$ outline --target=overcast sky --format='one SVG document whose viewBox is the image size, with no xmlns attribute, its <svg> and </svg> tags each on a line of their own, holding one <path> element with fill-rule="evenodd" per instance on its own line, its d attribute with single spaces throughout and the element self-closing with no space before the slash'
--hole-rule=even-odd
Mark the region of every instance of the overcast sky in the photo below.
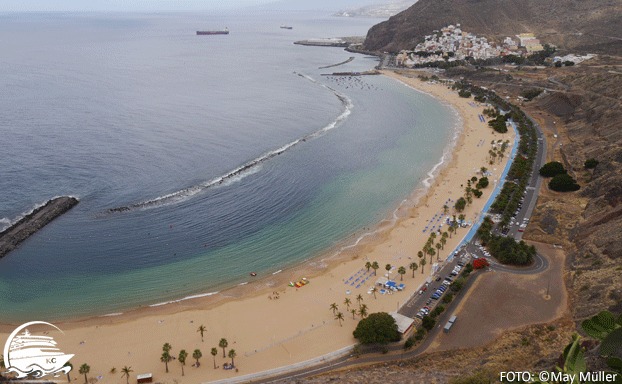
<svg viewBox="0 0 622 384">
<path fill-rule="evenodd" d="M 57 11 L 164 11 L 187 10 L 218 10 L 237 9 L 258 6 L 276 10 L 325 10 L 332 11 L 366 4 L 383 2 L 383 0 L 87 0 L 86 0 L 0 0 L 0 12 Z"/>
</svg>

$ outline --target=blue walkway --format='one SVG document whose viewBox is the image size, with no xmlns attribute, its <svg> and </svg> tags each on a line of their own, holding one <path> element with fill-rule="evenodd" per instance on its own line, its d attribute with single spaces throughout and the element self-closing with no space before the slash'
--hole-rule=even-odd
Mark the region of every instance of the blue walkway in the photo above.
<svg viewBox="0 0 622 384">
<path fill-rule="evenodd" d="M 482 214 L 478 221 L 475 223 L 462 241 L 451 253 L 447 260 L 451 261 L 456 251 L 465 244 L 471 241 L 483 221 L 484 215 L 490 208 L 490 207 L 500 192 L 506 180 L 505 180 L 517 153 L 518 145 L 520 138 L 514 122 L 512 121 L 511 123 L 516 135 L 516 139 L 513 145 L 509 160 L 506 165 L 505 169 L 502 173 L 498 184 L 485 205 L 482 210 Z"/>
</svg>

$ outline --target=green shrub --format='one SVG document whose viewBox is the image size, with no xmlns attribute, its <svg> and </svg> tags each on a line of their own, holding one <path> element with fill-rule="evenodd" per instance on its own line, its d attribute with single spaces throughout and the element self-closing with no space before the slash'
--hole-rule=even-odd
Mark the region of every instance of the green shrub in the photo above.
<svg viewBox="0 0 622 384">
<path fill-rule="evenodd" d="M 580 187 L 574 178 L 567 174 L 558 174 L 552 178 L 548 185 L 551 190 L 559 192 L 563 192 L 576 191 L 580 189 Z"/>
<path fill-rule="evenodd" d="M 534 89 L 530 90 L 525 90 L 522 94 L 522 95 L 527 101 L 531 101 L 532 100 L 543 92 L 543 90 L 539 89 Z"/>
<path fill-rule="evenodd" d="M 486 188 L 489 184 L 489 179 L 486 177 L 481 177 L 476 185 L 476 188 L 481 189 L 482 189 Z"/>
<path fill-rule="evenodd" d="M 445 309 L 445 307 L 441 305 L 439 305 L 430 313 L 430 317 L 435 318 L 442 313 Z"/>
<path fill-rule="evenodd" d="M 466 206 L 466 200 L 462 197 L 461 197 L 456 201 L 455 206 L 456 211 L 460 212 L 463 211 Z"/>
<path fill-rule="evenodd" d="M 545 164 L 539 171 L 539 174 L 544 177 L 553 177 L 559 174 L 567 174 L 567 172 L 564 167 L 562 163 L 554 161 L 555 162 L 550 162 Z"/>
<path fill-rule="evenodd" d="M 404 344 L 404 350 L 408 350 L 412 348 L 413 347 L 415 343 L 415 339 L 413 337 L 409 337 Z"/>
<path fill-rule="evenodd" d="M 593 158 L 592 158 L 585 161 L 584 166 L 585 168 L 590 169 L 595 168 L 599 163 L 598 161 Z"/>
<path fill-rule="evenodd" d="M 428 315 L 425 315 L 422 319 L 422 327 L 425 329 L 429 331 L 434 328 L 436 321 L 435 319 Z"/>
<path fill-rule="evenodd" d="M 445 305 L 446 304 L 450 303 L 453 299 L 453 295 L 452 293 L 448 293 L 443 297 L 442 301 Z"/>
<path fill-rule="evenodd" d="M 373 343 L 386 344 L 390 342 L 400 341 L 400 336 L 394 318 L 387 313 L 383 312 L 369 314 L 367 318 L 361 319 L 353 333 L 354 337 L 360 341 L 364 345 L 375 344 Z"/>
</svg>

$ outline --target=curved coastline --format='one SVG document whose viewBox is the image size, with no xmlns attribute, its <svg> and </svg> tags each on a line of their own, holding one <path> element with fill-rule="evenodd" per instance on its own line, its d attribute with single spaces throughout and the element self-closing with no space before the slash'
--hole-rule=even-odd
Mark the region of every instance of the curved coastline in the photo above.
<svg viewBox="0 0 622 384">
<path fill-rule="evenodd" d="M 427 195 L 435 180 L 442 176 L 444 170 L 453 166 L 453 153 L 459 145 L 463 126 L 462 117 L 453 105 L 431 94 L 424 92 L 400 82 L 404 86 L 435 99 L 451 109 L 455 116 L 452 138 L 444 149 L 439 161 L 428 171 L 410 195 L 397 204 L 391 215 L 379 219 L 375 226 L 370 227 L 362 234 L 348 236 L 339 240 L 334 246 L 308 258 L 289 265 L 276 265 L 273 271 L 266 271 L 264 275 L 256 278 L 249 282 L 244 279 L 227 283 L 218 287 L 214 287 L 209 291 L 199 291 L 185 296 L 162 301 L 150 302 L 105 314 L 97 314 L 59 319 L 58 322 L 69 328 L 96 323 L 104 319 L 127 320 L 155 314 L 171 313 L 196 307 L 211 308 L 222 304 L 227 301 L 252 297 L 263 294 L 278 286 L 286 286 L 289 281 L 296 280 L 293 276 L 307 276 L 311 278 L 327 273 L 342 261 L 351 259 L 353 254 L 362 253 L 387 239 L 392 228 L 398 227 L 400 224 L 419 203 L 426 204 Z M 307 136 L 314 138 L 333 128 L 344 114 L 348 115 L 351 107 L 351 102 L 344 95 L 337 95 L 344 105 L 344 109 L 336 121 Z M 296 73 L 299 76 L 324 87 L 335 93 L 337 92 L 330 87 L 319 83 L 310 77 Z"/>
<path fill-rule="evenodd" d="M 334 351 L 352 343 L 352 331 L 357 323 L 346 314 L 343 323 L 338 325 L 328 304 L 334 302 L 345 310 L 343 301 L 352 288 L 352 300 L 356 306 L 355 295 L 362 291 L 343 284 L 356 270 L 365 271 L 362 267 L 366 260 L 378 260 L 380 264 L 405 265 L 428 236 L 420 233 L 424 225 L 441 206 L 447 196 L 461 196 L 460 180 L 486 157 L 487 149 L 477 141 L 490 142 L 491 138 L 498 138 L 474 114 L 482 111 L 468 106 L 454 94 L 454 102 L 465 104 L 460 110 L 465 126 L 445 163 L 439 162 L 428 173 L 427 187 L 422 180 L 411 197 L 420 200 L 416 207 L 402 201 L 409 212 L 408 216 L 382 220 L 373 231 L 376 236 L 367 236 L 356 245 L 330 257 L 334 250 L 278 273 L 242 286 L 233 287 L 208 297 L 199 297 L 166 305 L 68 323 L 61 325 L 67 336 L 66 341 L 79 350 L 81 360 L 99 362 L 90 372 L 94 375 L 102 375 L 101 384 L 115 383 L 115 378 L 107 374 L 110 366 L 129 364 L 142 371 L 154 372 L 154 379 L 168 381 L 179 376 L 178 372 L 165 373 L 156 356 L 162 342 L 172 342 L 177 348 L 195 344 L 204 350 L 223 337 L 234 343 L 241 375 L 289 365 Z M 363 295 L 370 312 L 392 311 L 422 284 L 430 272 L 431 265 L 422 270 L 404 275 L 405 291 L 386 296 Z M 186 380 L 203 383 L 205 371 L 200 368 L 186 371 Z M 287 281 L 296 281 L 306 276 L 312 284 L 299 289 L 287 287 Z M 238 376 L 218 369 L 211 373 L 209 380 L 227 379 Z M 203 345 L 197 335 L 197 327 L 205 324 L 209 330 Z M 472 216 L 481 210 L 481 201 L 477 200 L 466 212 Z M 447 243 L 448 251 L 468 232 L 464 231 Z M 338 249 L 358 238 L 350 236 L 334 247 Z M 0 333 L 9 331 L 8 327 L 0 325 Z M 439 95 L 450 93 L 440 88 Z M 217 357 L 218 362 L 225 362 L 225 358 Z M 414 196 L 424 190 L 426 195 Z M 367 285 L 373 285 L 374 278 Z M 272 298 L 276 294 L 280 300 Z"/>
</svg>

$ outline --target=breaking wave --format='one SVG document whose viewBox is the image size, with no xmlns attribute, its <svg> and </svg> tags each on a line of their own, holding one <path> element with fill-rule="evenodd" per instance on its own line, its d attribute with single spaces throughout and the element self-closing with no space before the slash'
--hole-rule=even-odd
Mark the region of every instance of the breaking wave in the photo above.
<svg viewBox="0 0 622 384">
<path fill-rule="evenodd" d="M 168 205 L 184 201 L 214 186 L 227 185 L 240 180 L 259 171 L 262 163 L 287 151 L 295 146 L 308 140 L 312 140 L 320 137 L 330 130 L 336 127 L 350 115 L 353 105 L 350 99 L 329 86 L 318 82 L 314 79 L 308 76 L 294 72 L 297 75 L 332 92 L 341 102 L 343 107 L 342 113 L 330 123 L 316 131 L 286 144 L 279 148 L 268 152 L 233 170 L 223 175 L 197 185 L 180 190 L 172 193 L 134 204 L 108 209 L 102 213 L 115 213 L 131 211 L 139 209 L 142 210 Z"/>
</svg>

